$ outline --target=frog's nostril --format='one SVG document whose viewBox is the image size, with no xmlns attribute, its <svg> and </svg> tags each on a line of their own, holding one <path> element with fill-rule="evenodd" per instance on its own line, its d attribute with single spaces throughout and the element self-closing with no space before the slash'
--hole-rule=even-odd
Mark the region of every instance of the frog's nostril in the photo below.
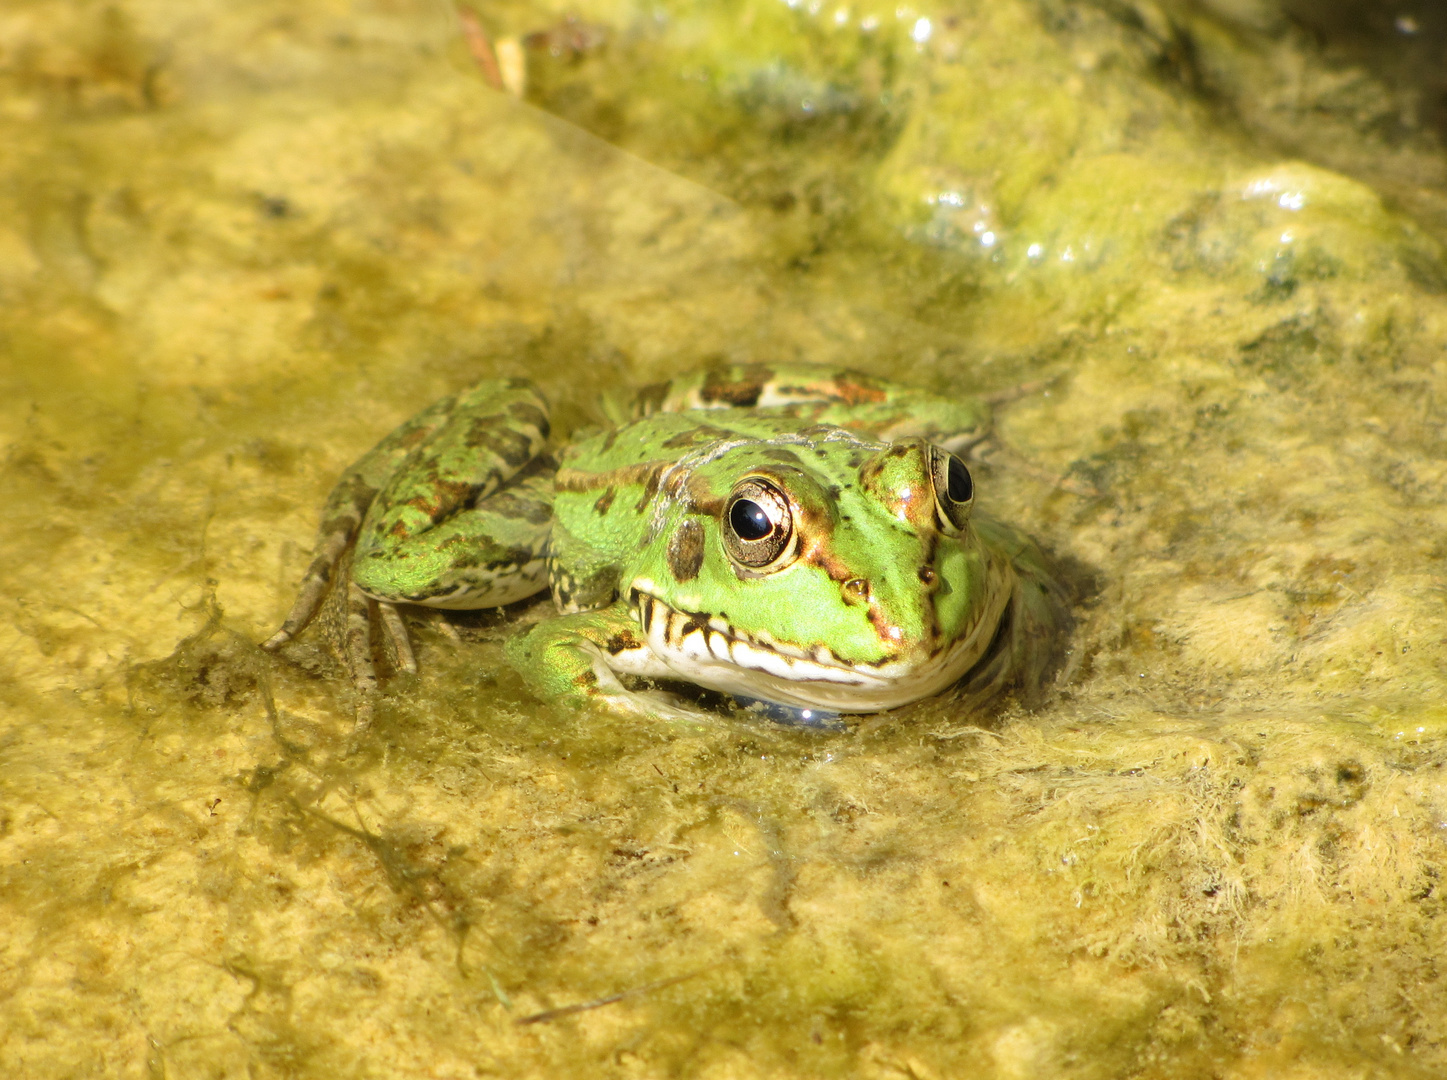
<svg viewBox="0 0 1447 1080">
<path fill-rule="evenodd" d="M 921 565 L 917 571 L 917 575 L 920 581 L 926 586 L 930 586 L 934 584 L 937 578 L 937 573 L 931 566 L 925 565 Z"/>
<path fill-rule="evenodd" d="M 855 578 L 844 582 L 842 589 L 846 602 L 853 604 L 864 604 L 869 602 L 870 594 L 870 588 L 867 579 Z"/>
</svg>

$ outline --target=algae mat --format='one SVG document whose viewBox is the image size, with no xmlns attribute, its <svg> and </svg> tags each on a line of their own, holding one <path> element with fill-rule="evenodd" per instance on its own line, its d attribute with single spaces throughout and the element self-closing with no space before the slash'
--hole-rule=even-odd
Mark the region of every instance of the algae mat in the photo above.
<svg viewBox="0 0 1447 1080">
<path fill-rule="evenodd" d="M 488 30 L 528 62 L 524 101 L 488 89 L 453 9 L 431 4 L 132 3 L 12 2 L 0 14 L 0 431 L 5 446 L 0 652 L 0 1072 L 14 1077 L 593 1076 L 1429 1076 L 1447 1069 L 1444 729 L 1447 272 L 1439 243 L 1358 180 L 1260 150 L 1160 73 L 1160 33 L 1089 5 L 1009 2 L 909 8 L 768 3 L 583 6 L 578 19 L 523 3 L 478 10 Z M 316 640 L 276 659 L 254 647 L 278 622 L 307 558 L 315 511 L 337 471 L 391 426 L 437 396 L 487 374 L 532 374 L 570 427 L 591 423 L 599 394 L 717 358 L 842 362 L 964 393 L 1052 380 L 1001 417 L 1012 460 L 980 471 L 981 499 L 1055 548 L 1081 599 L 1069 664 L 1049 701 L 978 716 L 940 699 L 832 731 L 798 731 L 723 712 L 688 728 L 546 711 L 502 664 L 503 618 L 417 623 L 423 674 L 391 682 L 372 731 L 349 757 L 350 698 Z"/>
</svg>

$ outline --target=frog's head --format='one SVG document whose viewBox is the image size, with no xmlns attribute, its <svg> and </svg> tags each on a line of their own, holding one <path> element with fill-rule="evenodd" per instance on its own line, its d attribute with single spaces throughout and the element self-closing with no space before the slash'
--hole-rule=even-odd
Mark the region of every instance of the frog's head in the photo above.
<svg viewBox="0 0 1447 1080">
<path fill-rule="evenodd" d="M 636 567 L 628 594 L 654 653 L 683 678 L 732 693 L 802 707 L 861 712 L 885 709 L 935 693 L 957 680 L 987 649 L 1014 583 L 1006 560 L 994 558 L 969 527 L 974 490 L 968 467 L 950 452 L 918 439 L 892 444 L 867 443 L 839 429 L 827 427 L 787 439 L 736 441 L 696 462 L 682 461 L 663 485 L 677 496 L 660 501 L 653 531 Z"/>
</svg>

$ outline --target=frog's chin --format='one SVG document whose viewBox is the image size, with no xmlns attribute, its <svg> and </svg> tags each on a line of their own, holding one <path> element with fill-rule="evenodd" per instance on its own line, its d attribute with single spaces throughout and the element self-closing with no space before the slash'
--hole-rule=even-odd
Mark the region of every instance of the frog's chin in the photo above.
<svg viewBox="0 0 1447 1080">
<path fill-rule="evenodd" d="M 959 680 L 986 653 L 1014 586 L 1013 573 L 991 575 L 990 588 L 968 626 L 952 642 L 932 652 L 875 664 L 847 662 L 821 644 L 808 650 L 756 634 L 746 635 L 716 616 L 680 611 L 636 586 L 631 595 L 632 609 L 646 637 L 649 664 L 639 666 L 636 674 L 672 676 L 733 695 L 807 709 L 824 709 L 842 713 L 861 713 L 888 710 L 937 693 Z"/>
</svg>

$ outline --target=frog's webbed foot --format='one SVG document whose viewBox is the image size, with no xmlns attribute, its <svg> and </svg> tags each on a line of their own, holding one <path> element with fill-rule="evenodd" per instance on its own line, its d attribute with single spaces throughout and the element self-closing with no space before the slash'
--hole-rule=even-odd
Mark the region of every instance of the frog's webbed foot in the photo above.
<svg viewBox="0 0 1447 1080">
<path fill-rule="evenodd" d="M 344 551 L 302 626 L 315 619 L 321 635 L 341 661 L 353 687 L 355 699 L 355 732 L 360 732 L 370 723 L 381 680 L 378 664 L 380 658 L 384 669 L 414 675 L 419 668 L 406 621 L 398 605 L 370 597 L 352 580 L 350 551 Z M 263 646 L 276 652 L 292 638 L 288 633 L 280 632 Z"/>
<path fill-rule="evenodd" d="M 375 450 L 345 473 L 329 497 L 317 535 L 314 556 L 304 575 L 295 600 L 280 629 L 260 646 L 272 652 L 293 639 L 310 624 L 322 607 L 330 591 L 332 581 L 339 578 L 337 567 L 349 565 L 353 541 L 366 513 L 376 496 L 377 488 L 362 475 L 362 467 L 378 452 Z"/>
<path fill-rule="evenodd" d="M 549 642 L 550 662 L 557 667 L 542 677 L 536 672 L 525 673 L 525 677 L 541 695 L 577 706 L 588 705 L 624 718 L 698 721 L 697 713 L 690 710 L 682 697 L 656 687 L 637 690 L 628 688 L 608 664 L 602 648 L 588 643 Z M 570 676 L 566 689 L 560 676 L 565 672 Z"/>
<path fill-rule="evenodd" d="M 614 691 L 595 698 L 594 702 L 606 710 L 627 718 L 662 720 L 697 725 L 703 718 L 698 709 L 691 706 L 686 698 L 659 688 L 630 690 L 620 683 Z"/>
<path fill-rule="evenodd" d="M 347 616 L 345 636 L 345 654 L 355 688 L 360 693 L 374 693 L 378 687 L 372 631 L 374 626 L 380 625 L 389 644 L 396 669 L 407 674 L 417 674 L 417 664 L 406 624 L 396 605 L 367 597 L 355 583 L 350 583 L 347 592 Z"/>
<path fill-rule="evenodd" d="M 356 696 L 353 738 L 370 725 L 378 681 L 371 641 L 374 604 L 377 608 L 380 620 L 393 646 L 398 668 L 413 673 L 417 667 L 406 626 L 395 605 L 372 601 L 350 578 L 352 540 L 361 517 L 360 512 L 330 531 L 324 528 L 318 541 L 317 552 L 304 576 L 297 597 L 281 628 L 260 647 L 274 653 L 293 640 L 321 614 L 321 623 L 334 649 L 339 652 L 350 676 Z"/>
<path fill-rule="evenodd" d="M 653 657 L 624 603 L 614 603 L 608 607 L 549 618 L 511 639 L 506 646 L 507 659 L 539 697 L 578 708 L 599 707 L 618 716 L 698 722 L 698 715 L 682 698 L 660 689 L 632 690 L 619 679 L 619 672 L 646 679 L 676 677 Z"/>
</svg>

